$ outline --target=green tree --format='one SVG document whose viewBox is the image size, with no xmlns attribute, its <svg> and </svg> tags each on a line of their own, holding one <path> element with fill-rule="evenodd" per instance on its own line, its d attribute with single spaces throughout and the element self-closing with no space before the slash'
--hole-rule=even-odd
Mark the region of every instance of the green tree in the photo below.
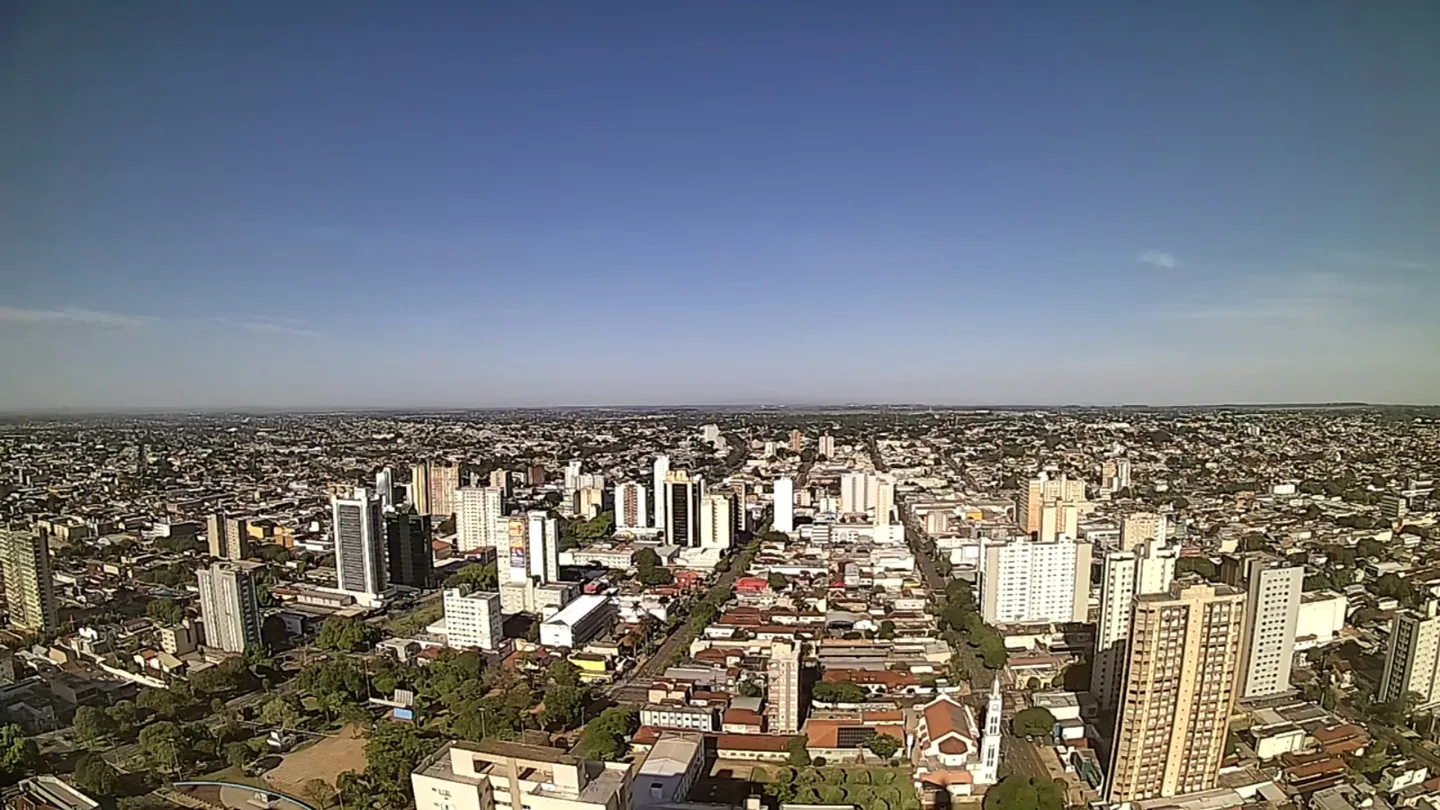
<svg viewBox="0 0 1440 810">
<path fill-rule="evenodd" d="M 588 700 L 588 693 L 583 687 L 571 685 L 556 685 L 545 693 L 540 720 L 546 727 L 565 729 L 574 728 L 580 724 L 584 707 Z"/>
<path fill-rule="evenodd" d="M 237 741 L 226 744 L 223 749 L 225 760 L 230 767 L 238 769 L 243 768 L 245 764 L 251 760 L 251 752 L 249 747 L 246 743 Z"/>
<path fill-rule="evenodd" d="M 360 620 L 339 616 L 332 616 L 324 621 L 314 643 L 323 649 L 345 652 L 365 652 L 371 649 L 379 639 L 379 631 Z"/>
<path fill-rule="evenodd" d="M 38 749 L 35 742 L 26 736 L 22 727 L 16 724 L 8 724 L 0 728 L 0 785 L 7 786 L 15 783 L 29 775 L 39 763 Z"/>
<path fill-rule="evenodd" d="M 1012 775 L 1003 779 L 997 784 L 988 789 L 982 804 L 983 810 L 1064 810 L 1064 789 L 1053 781 Z"/>
<path fill-rule="evenodd" d="M 258 720 L 261 724 L 269 726 L 276 726 L 282 729 L 289 729 L 296 728 L 303 719 L 303 712 L 298 702 L 292 698 L 278 696 L 265 703 L 261 709 Z"/>
<path fill-rule="evenodd" d="M 88 752 L 76 759 L 74 771 L 75 782 L 83 791 L 98 799 L 114 797 L 121 785 L 121 778 L 118 772 L 104 760 L 100 754 Z"/>
<path fill-rule="evenodd" d="M 183 696 L 176 690 L 147 688 L 141 691 L 136 697 L 135 704 L 138 708 L 146 710 L 164 719 L 173 720 L 186 708 L 187 702 Z"/>
<path fill-rule="evenodd" d="M 1215 582 L 1219 580 L 1219 571 L 1216 565 L 1210 560 L 1203 557 L 1181 557 L 1176 562 L 1175 571 L 1177 576 L 1189 573 L 1196 573 L 1208 581 Z"/>
<path fill-rule="evenodd" d="M 146 613 L 148 617 L 164 625 L 173 625 L 179 623 L 184 618 L 184 609 L 176 600 L 162 597 L 150 601 L 146 607 Z"/>
<path fill-rule="evenodd" d="M 808 738 L 805 734 L 790 739 L 786 747 L 788 755 L 788 763 L 795 767 L 807 767 L 810 763 L 810 758 L 808 752 Z"/>
<path fill-rule="evenodd" d="M 1323 572 L 1318 572 L 1304 577 L 1303 584 L 1303 590 L 1307 592 L 1315 591 L 1330 590 L 1335 587 L 1333 582 L 1327 573 Z"/>
<path fill-rule="evenodd" d="M 885 640 L 890 640 L 895 638 L 897 634 L 895 623 L 891 620 L 886 619 L 881 622 L 878 632 L 878 638 Z"/>
<path fill-rule="evenodd" d="M 788 584 L 788 578 L 784 575 L 775 571 L 771 571 L 767 577 L 767 584 L 770 589 L 776 591 L 783 590 Z"/>
<path fill-rule="evenodd" d="M 865 747 L 881 759 L 887 760 L 895 755 L 902 746 L 902 741 L 889 734 L 881 734 L 871 738 L 865 743 Z"/>
<path fill-rule="evenodd" d="M 176 723 L 169 721 L 161 721 L 148 725 L 140 731 L 138 741 L 141 749 L 158 768 L 171 772 L 178 771 L 179 763 L 184 752 L 184 736 Z"/>
<path fill-rule="evenodd" d="M 105 710 L 117 737 L 124 739 L 130 739 L 134 732 L 139 713 L 137 705 L 134 700 L 120 700 Z"/>
<path fill-rule="evenodd" d="M 76 733 L 83 741 L 92 746 L 116 731 L 115 723 L 104 710 L 90 706 L 82 706 L 76 709 L 73 724 Z"/>
<path fill-rule="evenodd" d="M 1049 738 L 1053 733 L 1055 719 L 1051 712 L 1041 707 L 1031 707 L 1018 712 L 1013 719 L 1014 734 L 1019 737 L 1040 737 Z"/>
<path fill-rule="evenodd" d="M 625 752 L 627 738 L 637 730 L 639 725 L 638 712 L 632 708 L 612 707 L 604 710 L 597 718 L 586 725 L 580 740 L 580 752 L 587 758 L 608 761 L 618 760 Z"/>
<path fill-rule="evenodd" d="M 580 682 L 578 667 L 572 662 L 562 657 L 554 661 L 547 670 L 547 677 L 553 683 L 560 686 L 578 686 Z"/>
<path fill-rule="evenodd" d="M 852 682 L 846 681 L 844 682 L 820 682 L 815 685 L 812 692 L 812 696 L 814 700 L 827 703 L 859 703 L 864 701 L 867 695 L 866 690 Z"/>
<path fill-rule="evenodd" d="M 444 583 L 445 588 L 456 588 L 469 585 L 479 590 L 492 591 L 497 587 L 497 564 L 493 562 L 467 566 L 447 578 Z"/>
<path fill-rule="evenodd" d="M 739 696 L 747 698 L 763 697 L 764 689 L 756 681 L 747 679 L 740 682 L 737 688 L 737 692 Z"/>
<path fill-rule="evenodd" d="M 385 808 L 403 808 L 411 805 L 413 796 L 410 781 L 410 773 L 424 759 L 434 753 L 440 743 L 431 734 L 412 724 L 404 723 L 384 723 L 376 726 L 365 746 L 365 753 L 368 764 L 364 776 L 369 788 Z M 347 807 L 351 800 L 346 796 Z"/>
</svg>

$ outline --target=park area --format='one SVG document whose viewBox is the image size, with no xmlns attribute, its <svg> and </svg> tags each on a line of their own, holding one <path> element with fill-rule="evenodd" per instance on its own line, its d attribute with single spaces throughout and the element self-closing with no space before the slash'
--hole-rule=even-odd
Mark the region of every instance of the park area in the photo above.
<svg viewBox="0 0 1440 810">
<path fill-rule="evenodd" d="M 741 770 L 749 768 L 749 789 L 773 798 L 779 803 L 853 805 L 862 810 L 920 810 L 920 803 L 913 786 L 909 769 L 882 767 L 795 767 L 746 764 L 727 766 L 734 768 L 738 779 Z"/>
<path fill-rule="evenodd" d="M 265 781 L 278 791 L 314 802 L 316 790 L 311 784 L 313 780 L 323 781 L 332 788 L 336 787 L 339 775 L 347 771 L 362 772 L 366 769 L 365 745 L 366 740 L 361 727 L 353 724 L 344 727 L 338 733 L 298 749 L 284 757 L 282 763 L 264 775 Z"/>
</svg>

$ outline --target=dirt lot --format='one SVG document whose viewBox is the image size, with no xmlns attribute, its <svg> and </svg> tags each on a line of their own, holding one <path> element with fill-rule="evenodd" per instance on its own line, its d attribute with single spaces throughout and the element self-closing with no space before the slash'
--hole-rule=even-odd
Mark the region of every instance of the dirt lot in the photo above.
<svg viewBox="0 0 1440 810">
<path fill-rule="evenodd" d="M 264 775 L 265 780 L 276 789 L 294 796 L 305 798 L 304 787 L 309 780 L 319 778 L 334 787 L 340 774 L 349 771 L 362 772 L 366 764 L 364 752 L 365 739 L 359 726 L 346 726 L 335 736 L 325 738 L 285 756 L 281 764 Z"/>
</svg>

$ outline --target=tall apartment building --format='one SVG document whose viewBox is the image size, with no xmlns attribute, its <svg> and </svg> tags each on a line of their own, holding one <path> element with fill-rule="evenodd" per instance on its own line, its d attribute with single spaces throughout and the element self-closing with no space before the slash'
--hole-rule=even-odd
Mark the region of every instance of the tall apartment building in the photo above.
<svg viewBox="0 0 1440 810">
<path fill-rule="evenodd" d="M 410 502 L 421 515 L 431 515 L 429 492 L 429 463 L 411 465 L 409 490 Z"/>
<path fill-rule="evenodd" d="M 43 631 L 59 628 L 58 604 L 55 597 L 47 535 L 39 531 L 14 531 L 0 529 L 0 574 L 3 578 L 10 627 L 24 631 Z"/>
<path fill-rule="evenodd" d="M 733 501 L 729 493 L 715 492 L 704 495 L 701 500 L 700 521 L 700 546 L 704 548 L 730 549 L 734 541 L 735 520 Z"/>
<path fill-rule="evenodd" d="M 775 479 L 773 486 L 773 506 L 772 527 L 774 531 L 789 533 L 794 531 L 794 481 L 786 476 Z"/>
<path fill-rule="evenodd" d="M 880 477 L 874 473 L 864 472 L 854 472 L 841 475 L 840 484 L 839 511 L 843 513 L 867 513 L 876 507 L 879 496 Z"/>
<path fill-rule="evenodd" d="M 983 618 L 991 624 L 1058 622 L 1086 621 L 1092 548 L 1089 543 L 1063 536 L 1051 541 L 1038 541 L 1024 536 L 982 545 L 981 606 Z"/>
<path fill-rule="evenodd" d="M 400 509 L 384 513 L 388 579 L 390 583 L 416 588 L 428 588 L 433 568 L 432 531 L 430 516 L 421 514 L 411 505 L 402 505 Z"/>
<path fill-rule="evenodd" d="M 501 541 L 499 533 L 504 515 L 503 492 L 501 487 L 462 487 L 456 491 L 454 500 L 456 520 L 456 550 L 462 553 L 472 552 L 485 548 L 497 548 Z"/>
<path fill-rule="evenodd" d="M 1104 555 L 1100 615 L 1096 630 L 1096 651 L 1092 661 L 1091 692 L 1100 708 L 1107 710 L 1115 708 L 1121 694 L 1128 655 L 1134 597 L 1139 594 L 1166 593 L 1172 584 L 1179 547 L 1167 547 L 1153 540 L 1136 551 L 1116 551 Z"/>
<path fill-rule="evenodd" d="M 489 740 L 476 743 L 454 741 L 423 762 L 410 774 L 416 810 L 630 810 L 633 777 L 631 764 L 585 761 L 560 749 Z"/>
<path fill-rule="evenodd" d="M 652 480 L 654 497 L 652 518 L 654 527 L 663 530 L 668 529 L 667 503 L 668 491 L 666 484 L 670 469 L 668 456 L 662 454 L 657 456 L 653 466 Z"/>
<path fill-rule="evenodd" d="M 1428 602 L 1423 612 L 1408 610 L 1398 611 L 1393 620 L 1383 674 L 1378 686 L 1376 698 L 1380 703 L 1397 700 L 1411 693 L 1420 695 L 1420 707 L 1432 707 L 1440 703 L 1440 613 L 1434 600 Z"/>
<path fill-rule="evenodd" d="M 882 475 L 878 477 L 876 488 L 876 499 L 874 505 L 873 523 L 877 528 L 891 526 L 891 515 L 894 507 L 895 493 L 895 482 L 892 476 Z"/>
<path fill-rule="evenodd" d="M 576 515 L 587 520 L 596 517 L 603 509 L 604 490 L 599 487 L 584 486 L 574 491 L 572 508 Z"/>
<path fill-rule="evenodd" d="M 804 443 L 804 436 L 803 432 L 797 429 L 792 429 L 789 435 L 789 448 L 792 452 L 799 453 L 803 449 Z"/>
<path fill-rule="evenodd" d="M 535 510 L 527 513 L 526 517 L 528 532 L 528 550 L 529 574 L 543 584 L 559 581 L 559 540 L 558 521 L 550 517 L 546 511 Z"/>
<path fill-rule="evenodd" d="M 387 466 L 377 472 L 375 478 L 375 490 L 381 501 L 383 508 L 388 509 L 395 508 L 395 492 L 394 473 L 391 467 Z"/>
<path fill-rule="evenodd" d="M 834 437 L 829 434 L 823 434 L 818 438 L 817 454 L 828 459 L 834 459 L 836 450 Z"/>
<path fill-rule="evenodd" d="M 1228 728 L 1228 720 L 1237 695 L 1244 626 L 1244 593 L 1227 585 L 1175 585 L 1166 593 L 1135 596 L 1131 646 L 1108 780 L 1108 801 L 1114 805 L 1208 791 L 1216 786 Z"/>
<path fill-rule="evenodd" d="M 767 673 L 768 682 L 767 699 L 773 710 L 769 731 L 774 734 L 797 734 L 801 727 L 801 673 L 802 649 L 799 642 L 777 640 L 772 643 L 770 660 Z"/>
<path fill-rule="evenodd" d="M 247 647 L 262 644 L 261 617 L 252 573 L 256 563 L 215 562 L 209 568 L 197 571 L 201 611 L 208 646 L 235 653 L 243 653 Z"/>
<path fill-rule="evenodd" d="M 1165 541 L 1168 534 L 1168 521 L 1165 515 L 1146 512 L 1139 512 L 1124 516 L 1122 520 L 1120 548 L 1127 551 L 1141 547 L 1151 540 Z"/>
<path fill-rule="evenodd" d="M 497 578 L 502 587 L 506 585 L 521 585 L 530 583 L 530 521 L 527 515 L 512 515 L 504 519 L 505 536 L 504 546 L 497 549 Z"/>
<path fill-rule="evenodd" d="M 1131 464 L 1128 458 L 1118 458 L 1106 461 L 1102 465 L 1101 480 L 1100 485 L 1103 490 L 1112 493 L 1116 493 L 1131 486 Z"/>
<path fill-rule="evenodd" d="M 477 648 L 489 652 L 495 651 L 503 640 L 501 606 L 501 595 L 497 592 L 477 592 L 469 593 L 457 588 L 446 588 L 442 594 L 446 641 L 447 646 L 457 649 Z"/>
<path fill-rule="evenodd" d="M 439 516 L 442 521 L 454 513 L 454 493 L 460 486 L 460 466 L 453 464 L 434 461 L 413 465 L 411 469 L 411 501 L 420 514 Z"/>
<path fill-rule="evenodd" d="M 613 491 L 616 529 L 638 529 L 648 526 L 647 517 L 646 491 L 642 484 L 631 482 L 618 484 Z"/>
<path fill-rule="evenodd" d="M 221 512 L 209 515 L 207 522 L 207 537 L 210 556 L 218 559 L 243 560 L 249 556 L 249 525 L 244 519 L 228 517 Z"/>
<path fill-rule="evenodd" d="M 696 547 L 700 545 L 700 504 L 704 489 L 703 479 L 697 476 L 692 479 L 688 472 L 683 470 L 673 470 L 667 473 L 664 485 L 665 499 L 665 532 L 667 541 L 671 544 L 686 547 Z"/>
<path fill-rule="evenodd" d="M 488 485 L 492 487 L 497 487 L 501 489 L 503 497 L 509 497 L 510 493 L 511 479 L 509 471 L 502 468 L 491 471 L 488 477 Z"/>
<path fill-rule="evenodd" d="M 372 601 L 386 589 L 388 582 L 383 512 L 379 498 L 366 488 L 357 486 L 349 498 L 332 497 L 332 521 L 338 585 L 341 590 L 357 595 L 357 601 Z"/>
<path fill-rule="evenodd" d="M 1304 569 L 1270 555 L 1252 554 L 1228 557 L 1221 563 L 1222 580 L 1233 587 L 1244 587 L 1247 593 L 1245 633 L 1241 659 L 1240 699 L 1260 698 L 1289 691 L 1296 630 L 1303 588 Z"/>
<path fill-rule="evenodd" d="M 1023 533 L 1041 533 L 1044 506 L 1054 505 L 1060 518 L 1056 521 L 1057 533 L 1067 533 L 1063 527 L 1065 523 L 1065 506 L 1071 505 L 1079 507 L 1085 504 L 1085 484 L 1083 480 L 1066 478 L 1063 474 L 1057 478 L 1051 478 L 1043 472 L 1035 479 L 1030 480 L 1017 496 L 1016 521 Z M 1042 535 L 1041 539 L 1051 539 Z"/>
</svg>

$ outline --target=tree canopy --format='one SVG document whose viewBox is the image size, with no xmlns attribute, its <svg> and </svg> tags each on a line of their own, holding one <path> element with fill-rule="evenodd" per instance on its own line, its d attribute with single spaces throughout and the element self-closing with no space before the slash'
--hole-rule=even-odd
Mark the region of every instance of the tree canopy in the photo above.
<svg viewBox="0 0 1440 810">
<path fill-rule="evenodd" d="M 1055 781 L 1010 775 L 988 789 L 983 800 L 983 810 L 1065 810 L 1065 791 L 1061 783 Z"/>
<path fill-rule="evenodd" d="M 864 701 L 867 695 L 866 690 L 852 682 L 845 681 L 843 682 L 821 682 L 816 684 L 811 692 L 814 700 L 826 703 L 859 703 Z"/>
<path fill-rule="evenodd" d="M 1053 733 L 1055 719 L 1052 713 L 1043 707 L 1031 707 L 1018 712 L 1013 719 L 1014 734 L 1018 737 L 1042 737 L 1049 738 Z"/>
<path fill-rule="evenodd" d="M 341 616 L 333 616 L 326 619 L 322 624 L 315 641 L 316 646 L 329 650 L 347 652 L 364 652 L 370 650 L 379 639 L 379 631 L 362 621 L 353 618 Z"/>
<path fill-rule="evenodd" d="M 37 765 L 39 761 L 38 749 L 35 742 L 26 735 L 22 727 L 16 724 L 8 724 L 0 728 L 0 785 L 7 786 L 15 783 L 29 775 Z"/>
</svg>

